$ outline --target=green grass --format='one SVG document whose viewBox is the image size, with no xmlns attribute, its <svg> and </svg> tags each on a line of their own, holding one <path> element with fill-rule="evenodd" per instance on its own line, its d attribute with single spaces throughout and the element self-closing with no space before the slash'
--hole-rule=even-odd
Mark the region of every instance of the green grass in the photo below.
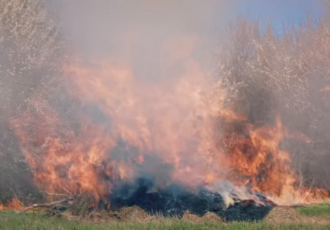
<svg viewBox="0 0 330 230">
<path fill-rule="evenodd" d="M 3 230 L 51 230 L 131 230 L 160 230 L 164 229 L 183 230 L 191 230 L 226 229 L 230 230 L 238 229 L 236 230 L 245 229 L 250 230 L 255 229 L 266 230 L 277 229 L 298 230 L 303 229 L 330 229 L 330 226 L 298 224 L 294 225 L 293 224 L 273 225 L 265 223 L 240 223 L 218 224 L 203 223 L 195 224 L 185 222 L 178 220 L 173 220 L 162 223 L 147 223 L 143 224 L 139 223 L 120 223 L 98 225 L 86 224 L 69 221 L 56 217 L 43 217 L 38 215 L 28 214 L 23 214 L 17 215 L 12 212 L 0 212 L 0 229 Z"/>
<path fill-rule="evenodd" d="M 330 217 L 330 205 L 328 204 L 323 204 L 321 205 L 310 206 L 302 207 L 297 208 L 298 212 L 302 214 L 302 215 L 311 216 L 324 216 L 329 215 Z"/>
</svg>

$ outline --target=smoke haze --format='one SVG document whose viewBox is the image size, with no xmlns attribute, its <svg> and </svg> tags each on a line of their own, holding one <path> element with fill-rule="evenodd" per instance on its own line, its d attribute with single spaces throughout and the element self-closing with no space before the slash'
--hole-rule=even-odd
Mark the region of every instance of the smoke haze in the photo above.
<svg viewBox="0 0 330 230">
<path fill-rule="evenodd" d="M 175 183 L 186 188 L 208 185 L 230 202 L 235 202 L 230 190 L 234 190 L 243 199 L 256 199 L 252 191 L 260 191 L 270 197 L 282 197 L 288 193 L 282 203 L 305 201 L 303 184 L 296 190 L 297 177 L 292 167 L 291 156 L 296 152 L 308 154 L 314 151 L 310 141 L 294 145 L 288 152 L 282 147 L 287 127 L 312 139 L 326 138 L 328 120 L 323 119 L 319 122 L 302 116 L 310 112 L 310 117 L 327 117 L 328 105 L 317 106 L 320 96 L 311 99 L 310 95 L 326 94 L 319 84 L 312 87 L 310 75 L 327 59 L 328 53 L 309 52 L 323 50 L 327 30 L 310 33 L 293 30 L 286 38 L 277 37 L 272 29 L 260 31 L 261 24 L 238 19 L 227 39 L 220 33 L 235 14 L 238 1 L 210 0 L 153 1 L 149 0 L 123 1 L 45 0 L 55 11 L 57 18 L 53 20 L 44 7 L 43 0 L 39 2 L 16 0 L 13 8 L 3 3 L 5 20 L 0 20 L 5 40 L 0 40 L 0 59 L 1 69 L 6 75 L 1 79 L 0 92 L 4 99 L 0 107 L 0 112 L 13 108 L 0 125 L 10 135 L 1 137 L 1 151 L 9 156 L 12 151 L 22 156 L 12 162 L 27 162 L 26 171 L 33 173 L 33 181 L 40 191 L 61 192 L 65 188 L 72 193 L 93 194 L 96 201 L 108 196 L 118 181 L 133 182 L 132 192 L 139 188 L 139 181 L 134 182 L 138 178 L 146 179 L 148 183 L 143 185 L 150 191 Z M 208 74 L 218 62 L 222 62 L 216 73 L 222 78 L 210 79 Z M 218 47 L 223 44 L 223 57 L 213 60 L 213 54 Z M 300 178 L 315 174 L 302 170 L 309 168 L 301 163 Z M 326 150 L 329 142 L 325 139 L 319 147 Z M 279 113 L 279 119 L 274 119 L 273 110 Z M 8 20 L 14 15 L 18 16 L 17 21 Z M 294 42 L 297 37 L 301 43 L 301 47 Z M 325 131 L 313 136 L 322 127 Z M 328 77 L 323 83 L 329 85 Z"/>
<path fill-rule="evenodd" d="M 128 1 L 108 0 L 90 1 L 85 0 L 65 1 L 60 1 L 52 2 L 57 10 L 66 35 L 69 37 L 74 48 L 90 56 L 101 56 L 114 59 L 118 62 L 124 62 L 133 67 L 136 77 L 151 79 L 167 78 L 177 76 L 184 67 L 184 62 L 191 58 L 198 61 L 205 69 L 209 69 L 215 45 L 218 41 L 219 35 L 219 29 L 229 17 L 235 1 L 212 0 L 202 1 L 189 1 L 185 0 L 177 1 L 156 1 L 146 0 Z"/>
</svg>

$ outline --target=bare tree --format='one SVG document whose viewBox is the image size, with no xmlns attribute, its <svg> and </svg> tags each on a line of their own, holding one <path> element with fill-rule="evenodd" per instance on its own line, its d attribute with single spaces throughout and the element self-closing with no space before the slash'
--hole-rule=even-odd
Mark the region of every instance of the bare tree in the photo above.
<svg viewBox="0 0 330 230">
<path fill-rule="evenodd" d="M 57 26 L 43 0 L 0 0 L 0 98 L 1 96 L 0 106 L 0 198 L 8 194 L 32 190 L 28 179 L 25 172 L 29 170 L 21 153 L 14 134 L 10 126 L 10 120 L 28 108 L 29 102 L 32 98 L 38 97 L 47 99 L 47 90 L 54 80 L 57 73 L 57 67 L 61 51 L 61 37 Z"/>
<path fill-rule="evenodd" d="M 280 115 L 284 124 L 297 137 L 288 139 L 283 143 L 283 147 L 289 150 L 293 156 L 293 162 L 303 183 L 308 185 L 312 184 L 329 188 L 330 178 L 327 162 L 329 162 L 330 132 L 329 102 L 330 98 L 330 9 L 329 4 L 325 3 L 325 7 L 328 13 L 320 19 L 312 19 L 308 15 L 306 20 L 296 27 L 292 26 L 284 30 L 282 35 L 276 34 L 271 25 L 262 28 L 260 22 L 250 22 L 241 18 L 230 30 L 231 39 L 222 47 L 220 52 L 219 76 L 230 87 L 236 89 L 228 98 L 232 103 L 235 110 L 248 118 L 249 122 L 272 122 L 274 112 Z"/>
</svg>

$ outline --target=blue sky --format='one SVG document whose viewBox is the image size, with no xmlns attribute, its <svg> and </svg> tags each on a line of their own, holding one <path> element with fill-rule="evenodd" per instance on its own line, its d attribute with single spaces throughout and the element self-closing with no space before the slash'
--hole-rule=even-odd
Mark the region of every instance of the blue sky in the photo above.
<svg viewBox="0 0 330 230">
<path fill-rule="evenodd" d="M 239 15 L 245 16 L 251 19 L 259 19 L 263 22 L 267 22 L 267 20 L 272 20 L 273 24 L 276 29 L 282 29 L 282 23 L 286 24 L 288 23 L 292 24 L 293 23 L 297 24 L 297 23 L 305 18 L 307 12 L 314 16 L 318 16 L 322 14 L 322 4 L 317 0 L 247 0 L 243 1 L 237 5 L 237 11 Z"/>
</svg>

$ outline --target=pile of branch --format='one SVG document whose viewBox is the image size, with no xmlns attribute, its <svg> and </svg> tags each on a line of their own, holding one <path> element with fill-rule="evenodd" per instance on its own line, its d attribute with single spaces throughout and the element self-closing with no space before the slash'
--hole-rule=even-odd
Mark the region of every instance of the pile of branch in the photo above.
<svg viewBox="0 0 330 230">
<path fill-rule="evenodd" d="M 69 220 L 75 220 L 84 221 L 92 223 L 99 223 L 122 222 L 133 221 L 144 222 L 146 219 L 151 218 L 148 213 L 144 210 L 137 206 L 128 207 L 124 207 L 117 211 L 111 211 L 103 209 L 97 210 L 97 208 L 93 205 L 95 201 L 92 196 L 84 195 L 71 195 L 53 202 L 47 203 L 34 204 L 19 211 L 17 214 L 20 214 L 31 210 L 35 211 L 36 210 L 43 209 L 43 216 L 60 216 L 65 218 Z"/>
<path fill-rule="evenodd" d="M 16 213 L 18 214 L 26 212 L 32 210 L 36 210 L 42 208 L 46 209 L 45 210 L 45 216 L 61 215 L 63 212 L 70 211 L 72 215 L 77 216 L 84 216 L 88 214 L 93 208 L 93 201 L 92 197 L 84 195 L 77 195 L 75 196 L 71 195 L 53 202 L 48 203 L 34 204 L 23 209 Z"/>
<path fill-rule="evenodd" d="M 68 207 L 68 203 L 70 206 L 70 204 L 73 200 L 75 198 L 71 196 L 60 200 L 59 200 L 49 203 L 38 204 L 34 204 L 31 206 L 27 207 L 22 210 L 16 213 L 19 214 L 31 210 L 39 208 L 44 208 L 59 209 L 63 207 Z"/>
</svg>

